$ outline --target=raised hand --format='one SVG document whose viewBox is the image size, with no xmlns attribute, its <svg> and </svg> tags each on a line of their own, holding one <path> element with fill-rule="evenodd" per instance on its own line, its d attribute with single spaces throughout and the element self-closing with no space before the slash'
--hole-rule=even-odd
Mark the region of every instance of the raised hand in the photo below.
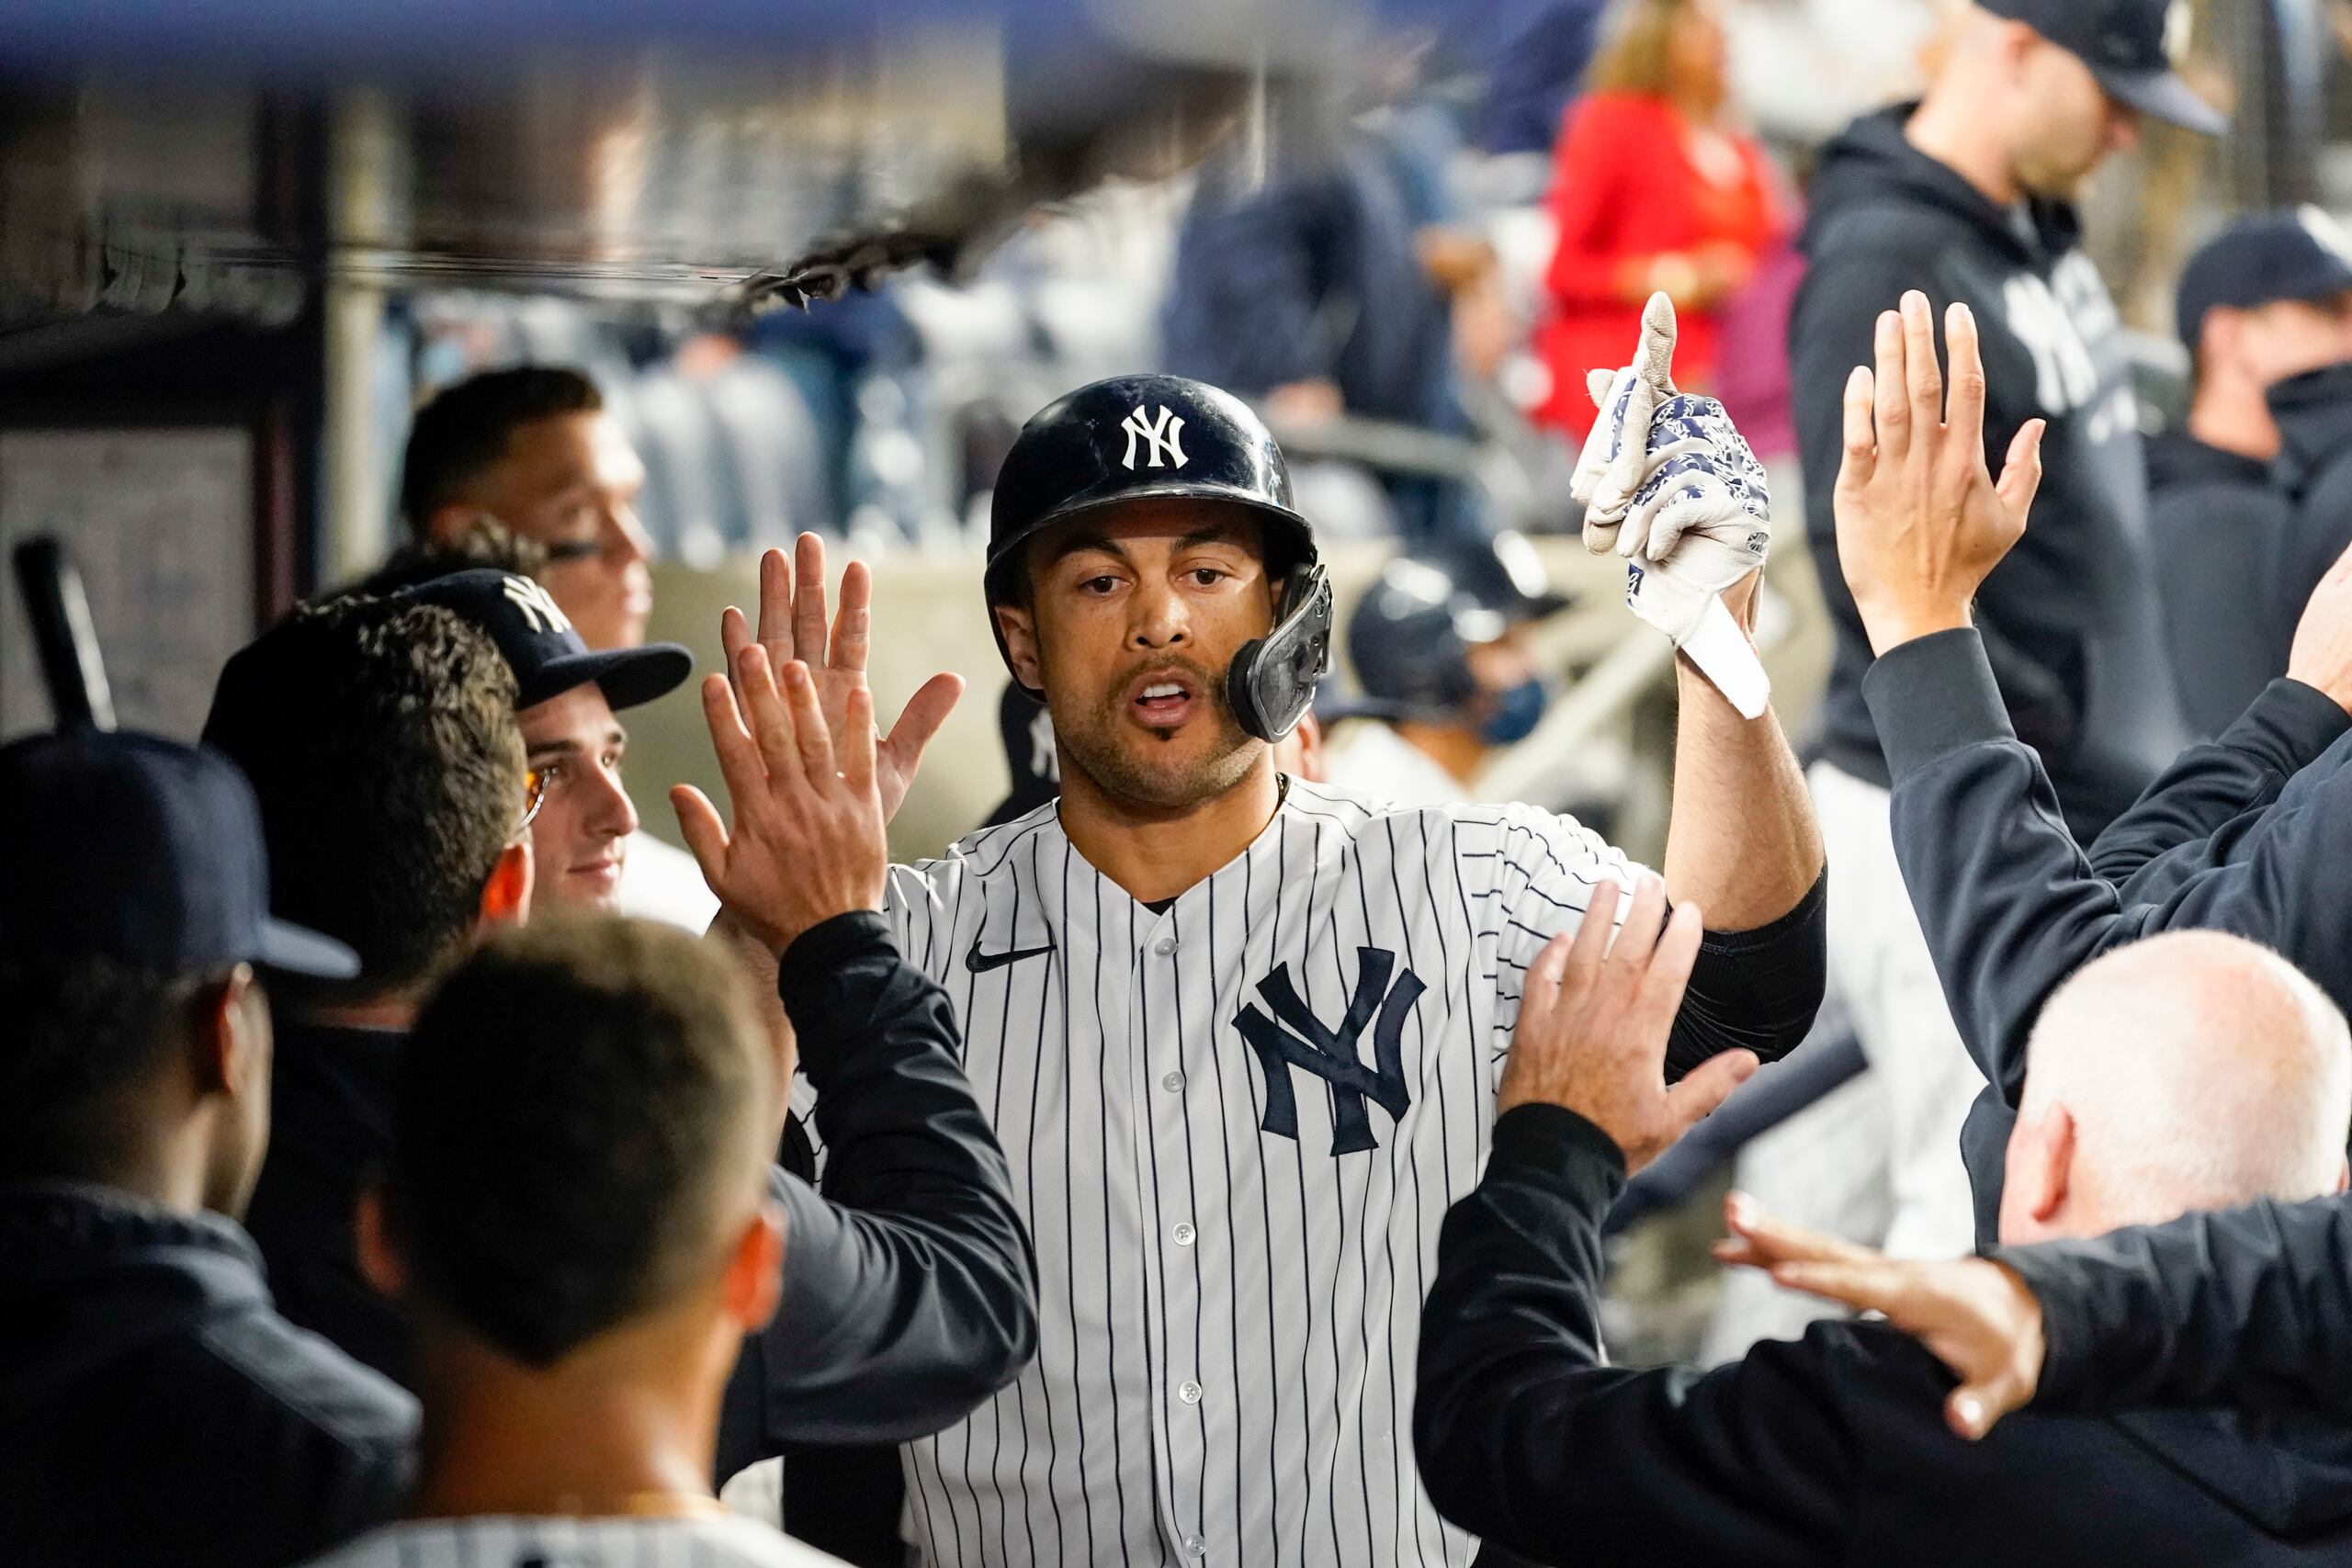
<svg viewBox="0 0 2352 1568">
<path fill-rule="evenodd" d="M 742 649 L 756 643 L 766 651 L 771 670 L 780 670 L 797 660 L 809 669 L 824 719 L 835 739 L 842 743 L 850 694 L 866 690 L 871 632 L 871 574 L 865 563 L 853 560 L 844 570 L 839 613 L 828 621 L 822 539 L 805 532 L 797 538 L 794 559 L 779 549 L 767 550 L 761 558 L 758 632 L 740 610 L 730 605 L 721 616 L 721 638 L 731 680 Z M 925 749 L 951 712 L 964 687 L 961 676 L 944 672 L 933 677 L 909 699 L 888 738 L 876 743 L 876 776 L 886 820 L 894 818 L 919 768 Z M 874 723 L 869 703 L 865 723 Z"/>
<path fill-rule="evenodd" d="M 1749 1198 L 1736 1192 L 1725 1201 L 1728 1237 L 1713 1249 L 1720 1262 L 1765 1269 L 1780 1285 L 1883 1314 L 1890 1323 L 1917 1338 L 1960 1380 L 1945 1404 L 1947 1422 L 1957 1434 L 1972 1440 L 1982 1438 L 1998 1419 L 2032 1399 L 2045 1349 L 2041 1303 L 2015 1272 L 1992 1259 L 1972 1258 L 1940 1262 L 1900 1261 L 1838 1239 L 1789 1225 L 1768 1215 Z"/>
<path fill-rule="evenodd" d="M 1699 910 L 1686 904 L 1666 920 L 1664 883 L 1645 878 L 1612 942 L 1610 934 L 1619 899 L 1617 884 L 1604 880 L 1595 890 L 1576 931 L 1554 938 L 1531 967 L 1498 1097 L 1498 1114 L 1524 1103 L 1551 1103 L 1576 1111 L 1608 1134 L 1624 1153 L 1629 1172 L 1641 1169 L 1721 1104 L 1759 1065 L 1754 1053 L 1740 1049 L 1717 1055 L 1669 1089 L 1664 1079 L 1668 1039 L 1704 932 Z"/>
<path fill-rule="evenodd" d="M 772 953 L 781 953 L 803 932 L 842 913 L 881 908 L 888 872 L 888 850 L 879 790 L 871 694 L 861 686 L 847 693 L 838 752 L 809 670 L 797 660 L 784 664 L 781 691 L 766 649 L 754 642 L 740 649 L 729 662 L 735 684 L 715 674 L 704 680 L 702 694 L 707 723 L 734 809 L 730 827 L 698 789 L 680 784 L 670 792 L 683 836 L 728 914 Z"/>
<path fill-rule="evenodd" d="M 1857 367 L 1845 390 L 1844 460 L 1834 494 L 1839 563 L 1876 653 L 1936 631 L 1970 625 L 1970 604 L 1982 582 L 2022 536 L 2041 474 L 2041 444 L 2047 422 L 2029 420 L 2012 439 L 1997 482 L 1987 468 L 1984 449 L 1985 381 L 1973 315 L 1965 304 L 1953 304 L 1945 320 L 1952 377 L 1948 402 L 1937 361 L 1932 311 L 1925 295 L 1913 290 L 1876 323 L 1875 370 Z"/>
</svg>

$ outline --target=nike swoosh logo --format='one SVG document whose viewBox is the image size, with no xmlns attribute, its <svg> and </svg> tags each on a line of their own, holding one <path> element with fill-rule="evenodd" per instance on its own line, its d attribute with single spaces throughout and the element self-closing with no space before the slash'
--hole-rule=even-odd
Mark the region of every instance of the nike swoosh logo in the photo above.
<svg viewBox="0 0 2352 1568">
<path fill-rule="evenodd" d="M 984 974 L 1031 958 L 1049 954 L 1055 951 L 1052 945 L 1023 950 L 1012 950 L 992 953 L 983 953 L 979 939 L 977 935 L 967 955 L 967 966 L 975 975 Z"/>
</svg>

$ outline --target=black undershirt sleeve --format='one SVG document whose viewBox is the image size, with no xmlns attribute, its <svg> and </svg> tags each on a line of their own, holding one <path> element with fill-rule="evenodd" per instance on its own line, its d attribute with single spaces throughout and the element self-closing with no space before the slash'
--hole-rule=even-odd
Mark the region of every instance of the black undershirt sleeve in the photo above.
<svg viewBox="0 0 2352 1568">
<path fill-rule="evenodd" d="M 1808 1034 L 1825 993 L 1826 956 L 1826 870 L 1792 910 L 1763 927 L 1737 932 L 1707 932 L 1695 963 L 1686 996 L 1669 1037 L 1667 1067 L 1668 1080 L 1678 1080 L 1716 1054 L 1745 1047 L 1770 1063 L 1792 1052 Z"/>
</svg>

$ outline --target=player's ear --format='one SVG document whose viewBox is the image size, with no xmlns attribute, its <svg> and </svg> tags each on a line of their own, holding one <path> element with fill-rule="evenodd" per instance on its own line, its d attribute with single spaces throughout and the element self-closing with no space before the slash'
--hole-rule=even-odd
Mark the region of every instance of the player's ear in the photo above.
<svg viewBox="0 0 2352 1568">
<path fill-rule="evenodd" d="M 1035 612 L 1031 607 L 1010 604 L 1001 604 L 991 607 L 998 627 L 1003 638 L 1009 660 L 1020 683 L 1034 692 L 1044 690 L 1038 654 Z"/>
<path fill-rule="evenodd" d="M 407 1292 L 408 1281 L 406 1264 L 396 1241 L 387 1192 L 380 1179 L 368 1184 L 357 1198 L 354 1217 L 354 1254 L 361 1274 L 372 1289 L 388 1299 L 398 1300 Z"/>
<path fill-rule="evenodd" d="M 722 1282 L 722 1296 L 729 1319 L 746 1334 L 756 1332 L 769 1323 L 780 1300 L 786 1233 L 786 1211 L 772 1199 L 763 1201 L 751 1223 L 745 1226 L 729 1260 Z"/>
<path fill-rule="evenodd" d="M 477 934 L 486 934 L 488 928 L 503 924 L 523 925 L 527 919 L 535 880 L 535 870 L 531 840 L 527 833 L 503 850 L 484 886 L 478 913 Z"/>
</svg>

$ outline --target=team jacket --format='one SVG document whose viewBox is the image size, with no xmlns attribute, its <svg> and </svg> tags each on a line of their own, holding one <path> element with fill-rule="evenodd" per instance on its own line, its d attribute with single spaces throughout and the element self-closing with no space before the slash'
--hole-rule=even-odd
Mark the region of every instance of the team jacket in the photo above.
<svg viewBox="0 0 2352 1568">
<path fill-rule="evenodd" d="M 1634 874 L 1623 856 L 1572 820 L 1523 807 L 1406 808 L 1294 781 L 1269 827 L 1238 857 L 1170 903 L 1141 905 L 1077 853 L 1051 806 L 967 838 L 942 859 L 893 869 L 888 914 L 910 959 L 946 988 L 962 1030 L 967 1071 L 1007 1154 L 1040 1264 L 1040 1353 L 1015 1382 L 956 1427 L 905 1447 L 906 1535 L 923 1564 L 1272 1563 L 1468 1564 L 1476 1543 L 1439 1519 L 1415 1477 L 1409 1431 L 1413 1348 L 1443 1210 L 1475 1183 L 1489 1149 L 1494 1095 L 1526 967 L 1552 934 L 1575 928 L 1596 880 Z M 1710 939 L 1669 1056 L 1678 1070 L 1735 1043 L 1777 1057 L 1802 1038 L 1821 996 L 1823 891 L 1817 886 L 1789 916 L 1760 931 Z"/>
<path fill-rule="evenodd" d="M 2352 717 L 2319 691 L 2279 679 L 2217 741 L 2190 749 L 2086 853 L 2067 832 L 2041 759 L 2012 732 L 1977 633 L 1965 628 L 1927 636 L 1892 649 L 1873 666 L 1865 689 L 1892 766 L 1894 845 L 1961 1036 L 1989 1080 L 1962 1133 L 1983 1244 L 1995 1235 L 2004 1152 L 2024 1080 L 2028 1038 L 2043 1000 L 2068 976 L 2106 950 L 2166 929 L 2220 929 L 2267 944 L 2295 963 L 2341 1005 L 2352 1005 L 2352 904 L 2342 874 L 2352 855 Z"/>
<path fill-rule="evenodd" d="M 1747 1568 L 2129 1563 L 2140 1568 L 2340 1563 L 2352 1550 L 2352 1423 L 2319 1417 L 2132 1412 L 2108 1418 L 2019 1414 L 1973 1444 L 1948 1431 L 1939 1406 L 1951 1381 L 1928 1351 L 1885 1324 L 1820 1323 L 1797 1342 L 1767 1342 L 1724 1368 L 1634 1371 L 1610 1367 L 1600 1343 L 1601 1222 L 1625 1180 L 1622 1154 L 1600 1128 L 1557 1106 L 1521 1106 L 1500 1120 L 1484 1180 L 1446 1218 L 1420 1341 L 1420 1393 L 1414 1424 L 1424 1479 L 1442 1513 L 1492 1543 L 1543 1562 L 1592 1568 L 1736 1563 Z"/>
<path fill-rule="evenodd" d="M 854 913 L 813 929 L 785 955 L 779 985 L 799 1036 L 801 1066 L 823 1091 L 817 1123 L 832 1152 L 823 1194 L 779 1170 L 771 1186 L 788 1215 L 783 1299 L 768 1328 L 747 1341 L 723 1409 L 718 1468 L 721 1478 L 791 1439 L 831 1443 L 894 1441 L 945 1425 L 1007 1382 L 1035 1352 L 1035 1266 L 1008 1188 L 1004 1160 L 956 1064 L 954 1022 L 938 990 L 900 960 L 878 915 Z M 252 1213 L 274 1280 L 288 1282 L 288 1315 L 396 1371 L 405 1365 L 407 1336 L 398 1312 L 361 1280 L 351 1255 L 351 1201 L 388 1153 L 395 1036 L 379 1031 L 287 1030 L 276 1059 L 273 1144 Z"/>
<path fill-rule="evenodd" d="M 0 1561 L 45 1568 L 274 1567 L 300 1560 L 393 1515 L 406 1488 L 418 1412 L 404 1392 L 274 1312 L 253 1243 L 232 1222 L 212 1214 L 183 1214 L 110 1189 L 68 1182 L 0 1183 Z"/>
<path fill-rule="evenodd" d="M 1988 386 L 1984 435 L 1996 469 L 2015 432 L 2032 417 L 2048 419 L 2043 479 L 2025 537 L 1984 583 L 1976 606 L 1991 665 L 2017 731 L 2041 752 L 2071 826 L 2087 840 L 2124 809 L 2187 741 L 2156 629 L 2144 472 L 2133 394 L 2119 344 L 2120 318 L 2094 265 L 2081 249 L 2074 210 L 2047 202 L 2007 212 L 1904 139 L 1907 106 L 1860 119 L 1823 152 L 1800 244 L 1808 267 L 1791 318 L 1789 344 L 1809 541 L 1838 637 L 1817 744 L 1826 759 L 1854 776 L 1885 784 L 1891 778 L 1861 692 L 1871 652 L 1838 562 L 1832 495 L 1842 453 L 1842 391 L 1854 367 L 1871 363 L 1874 320 L 1911 288 L 1926 292 L 1939 315 L 1953 301 L 1968 302 L 1979 321 Z"/>
</svg>

